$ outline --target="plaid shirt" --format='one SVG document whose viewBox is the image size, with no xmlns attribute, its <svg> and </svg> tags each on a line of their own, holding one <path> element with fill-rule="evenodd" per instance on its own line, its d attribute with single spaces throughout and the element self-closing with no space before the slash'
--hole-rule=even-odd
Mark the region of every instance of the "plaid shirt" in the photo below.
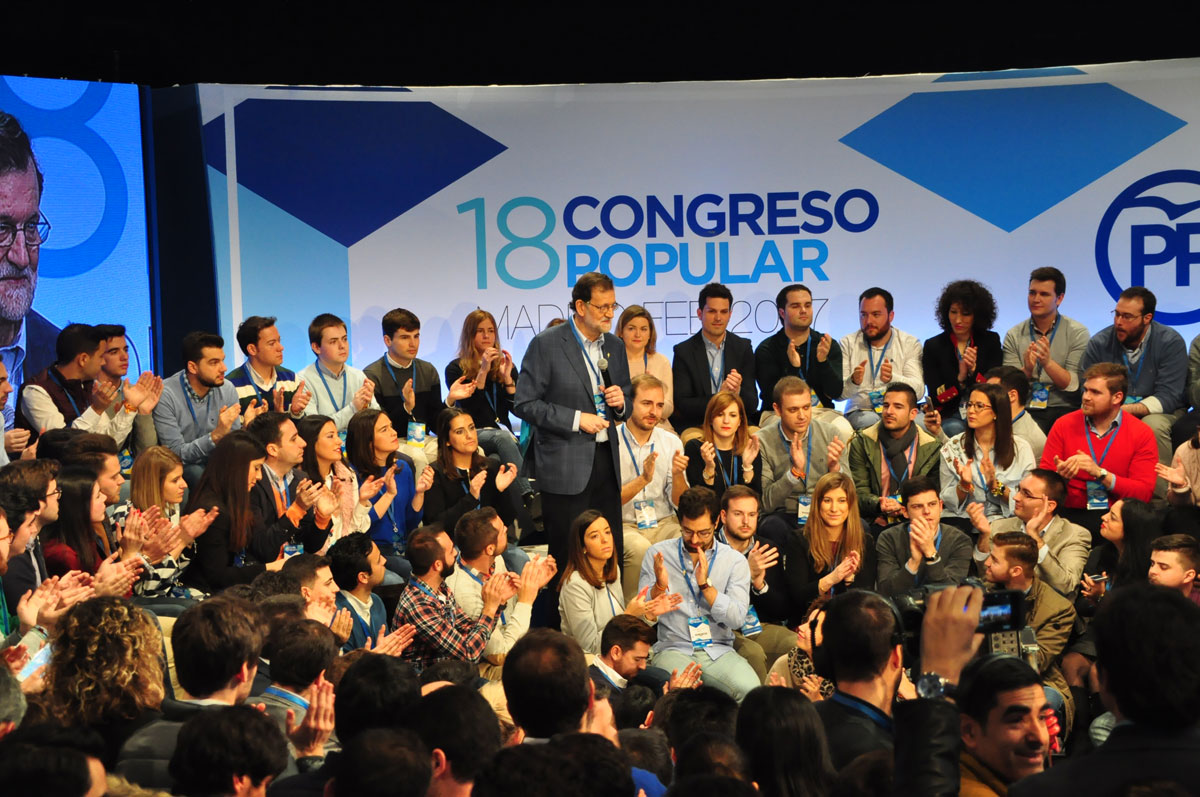
<svg viewBox="0 0 1200 797">
<path fill-rule="evenodd" d="M 413 576 L 403 592 L 393 618 L 393 628 L 409 623 L 416 627 L 417 633 L 412 643 L 404 652 L 402 658 L 413 665 L 418 671 L 440 660 L 455 659 L 478 663 L 497 622 L 497 617 L 473 617 L 466 614 L 458 606 L 450 589 L 443 583 L 435 594 L 430 594 L 426 585 Z"/>
</svg>

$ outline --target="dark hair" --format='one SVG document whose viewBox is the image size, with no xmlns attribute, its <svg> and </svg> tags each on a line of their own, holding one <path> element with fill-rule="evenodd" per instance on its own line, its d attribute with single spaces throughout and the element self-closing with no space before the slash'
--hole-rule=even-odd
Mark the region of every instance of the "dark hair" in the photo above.
<svg viewBox="0 0 1200 797">
<path fill-rule="evenodd" d="M 1038 558 L 1038 544 L 1024 531 L 999 532 L 992 536 L 992 548 L 1003 548 L 1005 560 L 1012 564 L 1021 566 L 1024 574 L 1028 577 L 1033 577 Z"/>
<path fill-rule="evenodd" d="M 1028 403 L 1031 387 L 1029 379 L 1022 370 L 1012 366 L 1002 365 L 988 370 L 985 374 L 985 379 L 997 379 L 1005 391 L 1016 391 L 1018 404 L 1022 406 Z"/>
<path fill-rule="evenodd" d="M 338 797 L 424 797 L 429 787 L 432 776 L 431 755 L 418 736 L 410 730 L 400 727 L 375 729 L 372 733 L 358 735 L 345 745 L 335 765 L 333 778 L 330 782 L 332 794 Z"/>
<path fill-rule="evenodd" d="M 626 614 L 617 614 L 605 626 L 601 634 L 599 654 L 605 657 L 615 645 L 624 651 L 631 650 L 638 641 L 651 646 L 655 640 L 655 629 L 644 622 L 639 618 Z"/>
<path fill-rule="evenodd" d="M 1120 393 L 1124 395 L 1128 395 L 1129 385 L 1129 376 L 1128 371 L 1123 365 L 1110 362 L 1101 362 L 1091 365 L 1082 375 L 1081 384 L 1095 378 L 1103 378 L 1106 383 L 1106 387 L 1110 394 Z"/>
<path fill-rule="evenodd" d="M 604 518 L 603 512 L 593 509 L 588 509 L 579 514 L 572 523 L 568 535 L 567 545 L 568 549 L 567 561 L 559 575 L 558 588 L 561 591 L 568 581 L 572 573 L 577 572 L 592 587 L 601 588 L 605 585 L 617 581 L 619 574 L 615 543 L 615 531 L 613 552 L 605 564 L 601 579 L 597 579 L 587 558 L 584 540 L 587 530 L 595 521 Z"/>
<path fill-rule="evenodd" d="M 489 544 L 497 544 L 499 533 L 491 521 L 499 515 L 493 507 L 482 507 L 463 514 L 455 525 L 453 537 L 461 556 L 465 560 L 475 559 L 481 555 Z"/>
<path fill-rule="evenodd" d="M 37 460 L 54 460 L 63 461 L 72 442 L 85 433 L 80 430 L 68 427 L 56 429 L 51 429 L 39 435 L 37 450 Z"/>
<path fill-rule="evenodd" d="M 339 646 L 333 633 L 328 627 L 314 620 L 306 619 L 300 622 L 288 623 L 272 630 L 267 642 L 271 664 L 271 680 L 297 693 L 307 689 L 332 663 L 339 653 Z"/>
<path fill-rule="evenodd" d="M 196 490 L 189 502 L 188 513 L 197 509 L 209 509 L 216 505 L 229 519 L 229 550 L 236 552 L 245 548 L 249 542 L 253 517 L 249 500 L 248 479 L 251 462 L 266 457 L 266 449 L 258 439 L 244 431 L 233 431 L 221 439 L 213 449 Z"/>
<path fill-rule="evenodd" d="M 461 659 L 441 659 L 428 666 L 423 667 L 419 676 L 419 680 L 422 686 L 441 681 L 460 686 L 473 687 L 480 677 L 477 665 Z"/>
<path fill-rule="evenodd" d="M 703 309 L 709 299 L 714 298 L 727 300 L 731 305 L 733 301 L 733 297 L 731 291 L 724 284 L 718 283 L 709 283 L 702 288 L 699 294 L 698 303 L 699 308 Z"/>
<path fill-rule="evenodd" d="M 323 313 L 318 315 L 313 319 L 308 328 L 308 336 L 311 344 L 319 346 L 322 342 L 323 332 L 326 328 L 339 326 L 344 329 L 348 329 L 346 323 L 336 315 L 328 313 Z"/>
<path fill-rule="evenodd" d="M 986 727 L 988 715 L 997 704 L 1001 693 L 1044 683 L 1039 673 L 1023 660 L 1013 655 L 996 653 L 986 655 L 972 661 L 963 669 L 957 694 L 957 701 L 961 713 L 972 718 L 980 725 Z"/>
<path fill-rule="evenodd" d="M 301 609 L 305 605 L 304 600 L 300 592 L 300 583 L 294 574 L 277 571 L 264 570 L 256 576 L 250 584 L 251 592 L 247 599 L 260 605 L 269 599 L 279 596 L 285 596 L 297 598 L 301 601 Z"/>
<path fill-rule="evenodd" d="M 282 441 L 282 424 L 292 419 L 288 414 L 281 412 L 265 411 L 245 426 L 245 430 L 261 442 L 264 448 L 269 445 L 280 445 Z"/>
<path fill-rule="evenodd" d="M 185 335 L 181 343 L 183 359 L 185 363 L 198 362 L 203 359 L 203 349 L 210 348 L 224 349 L 224 340 L 220 335 L 198 330 Z"/>
<path fill-rule="evenodd" d="M 283 772 L 289 762 L 287 742 L 277 722 L 266 714 L 249 706 L 237 705 L 200 711 L 187 720 L 180 729 L 168 770 L 175 782 L 173 793 L 183 795 L 204 795 L 228 793 L 235 776 L 248 776 L 255 786 Z"/>
<path fill-rule="evenodd" d="M 264 639 L 262 616 L 259 610 L 247 600 L 221 595 L 207 599 L 183 611 L 174 623 L 171 636 L 178 680 L 185 690 L 195 698 L 204 698 L 226 687 L 244 665 L 256 666 L 262 650 Z"/>
<path fill-rule="evenodd" d="M 276 325 L 277 319 L 274 317 L 250 316 L 239 325 L 236 334 L 236 340 L 243 354 L 250 356 L 248 350 L 249 346 L 253 345 L 257 346 L 262 331 Z"/>
<path fill-rule="evenodd" d="M 922 474 L 916 474 L 911 478 L 907 479 L 900 485 L 900 492 L 901 504 L 906 507 L 910 499 L 918 495 L 931 491 L 940 496 L 939 487 L 930 476 Z"/>
<path fill-rule="evenodd" d="M 882 673 L 894 648 L 899 644 L 901 635 L 894 609 L 881 595 L 865 590 L 851 590 L 834 597 L 825 607 L 825 617 L 822 646 L 827 650 L 835 681 L 868 681 Z"/>
<path fill-rule="evenodd" d="M 110 435 L 97 433 L 84 432 L 70 438 L 68 449 L 62 458 L 63 464 L 74 464 L 90 455 L 101 455 L 97 461 L 101 461 L 105 457 L 119 455 L 119 450 L 115 440 Z M 102 470 L 103 464 L 94 466 Z"/>
<path fill-rule="evenodd" d="M 1037 478 L 1043 483 L 1047 498 L 1056 503 L 1059 510 L 1063 509 L 1066 498 L 1067 486 L 1066 480 L 1054 470 L 1042 468 L 1035 468 L 1030 470 L 1028 474 Z"/>
<path fill-rule="evenodd" d="M 681 781 L 689 777 L 704 776 L 730 777 L 747 782 L 751 781 L 750 766 L 744 753 L 732 736 L 711 731 L 704 731 L 691 735 L 681 748 L 676 748 L 675 779 Z"/>
<path fill-rule="evenodd" d="M 657 730 L 634 727 L 623 728 L 619 727 L 618 735 L 621 748 L 630 758 L 632 765 L 650 772 L 663 784 L 671 782 L 673 771 L 669 745 L 663 732 Z M 648 688 L 636 684 L 626 688 L 627 693 L 632 689 L 643 689 L 650 692 Z"/>
<path fill-rule="evenodd" d="M 63 366 L 68 364 L 81 354 L 95 355 L 107 338 L 97 327 L 91 325 L 79 323 L 72 323 L 63 328 L 57 337 L 55 346 L 56 354 L 56 365 Z"/>
<path fill-rule="evenodd" d="M 316 457 L 315 444 L 325 427 L 330 424 L 336 425 L 332 418 L 324 415 L 315 414 L 304 416 L 296 422 L 297 430 L 300 436 L 306 442 L 302 460 L 301 469 L 307 477 L 315 483 L 324 484 L 324 478 L 321 474 L 319 464 Z"/>
<path fill-rule="evenodd" d="M 126 335 L 126 326 L 119 324 L 99 324 L 94 326 L 106 340 L 117 338 L 125 339 Z"/>
<path fill-rule="evenodd" d="M 680 520 L 694 520 L 707 516 L 711 522 L 715 522 L 719 515 L 720 508 L 716 493 L 709 488 L 700 486 L 701 487 L 690 487 L 682 493 L 679 500 L 677 513 Z"/>
<path fill-rule="evenodd" d="M 285 560 L 280 572 L 293 576 L 301 586 L 310 586 L 317 576 L 317 571 L 326 567 L 330 567 L 330 560 L 324 556 L 305 552 L 292 556 Z"/>
<path fill-rule="evenodd" d="M 737 742 L 749 758 L 750 779 L 754 780 L 765 797 L 787 797 L 791 795 L 824 795 L 830 792 L 835 775 L 821 719 L 810 701 L 797 691 L 780 686 L 764 686 L 753 689 L 745 698 L 740 708 L 736 731 Z"/>
<path fill-rule="evenodd" d="M 940 327 L 947 332 L 952 331 L 949 320 L 949 312 L 952 304 L 958 303 L 963 313 L 973 315 L 971 334 L 977 335 L 985 331 L 990 330 L 996 319 L 997 309 L 994 297 L 985 286 L 975 280 L 956 280 L 945 285 L 935 305 L 935 314 Z"/>
<path fill-rule="evenodd" d="M 30 513 L 38 511 L 46 492 L 16 479 L 16 465 L 28 460 L 20 460 L 0 468 L 0 509 L 9 524 L 10 530 L 14 534 L 21 525 L 26 522 Z M 10 558 L 20 555 L 20 551 L 10 551 Z"/>
<path fill-rule="evenodd" d="M 595 290 L 615 290 L 613 280 L 602 272 L 592 271 L 581 275 L 573 286 L 571 296 L 571 306 L 574 311 L 576 303 L 580 301 L 589 303 Z"/>
<path fill-rule="evenodd" d="M 371 571 L 370 556 L 374 543 L 370 535 L 365 532 L 350 533 L 333 544 L 327 554 L 332 576 L 340 590 L 351 591 L 357 587 L 359 574 Z"/>
<path fill-rule="evenodd" d="M 1142 313 L 1151 315 L 1155 313 L 1157 300 L 1155 294 L 1144 286 L 1135 286 L 1124 289 L 1118 298 L 1128 300 L 1139 299 L 1142 303 Z"/>
<path fill-rule="evenodd" d="M 811 393 L 811 389 L 805 381 L 799 377 L 792 375 L 787 375 L 779 379 L 775 384 L 772 390 L 772 400 L 774 405 L 781 405 L 785 395 L 799 394 L 803 395 Z"/>
<path fill-rule="evenodd" d="M 79 797 L 88 793 L 93 785 L 89 763 L 84 752 L 69 746 L 42 745 L 22 740 L 17 734 L 24 735 L 25 728 L 19 728 L 5 738 L 0 748 L 0 782 L 5 784 L 7 794 L 36 794 L 42 797 Z M 5 114 L 0 113 L 0 125 Z"/>
<path fill-rule="evenodd" d="M 553 738 L 548 745 L 549 750 L 563 765 L 571 784 L 564 793 L 587 797 L 626 797 L 636 793 L 629 758 L 612 741 L 598 734 L 578 731 L 561 734 Z"/>
<path fill-rule="evenodd" d="M 1200 670 L 1194 664 L 1200 657 L 1200 608 L 1175 590 L 1144 584 L 1134 584 L 1116 590 L 1102 602 L 1093 624 L 1098 666 L 1102 679 L 1124 717 L 1139 724 L 1178 732 L 1193 725 L 1200 710 Z"/>
<path fill-rule="evenodd" d="M 917 408 L 918 400 L 916 392 L 912 386 L 903 382 L 890 382 L 885 387 L 883 392 L 885 396 L 889 393 L 901 393 L 906 395 L 910 410 Z"/>
<path fill-rule="evenodd" d="M 430 750 L 441 749 L 445 755 L 454 779 L 461 783 L 474 781 L 480 772 L 499 750 L 501 745 L 500 734 L 496 716 L 488 702 L 474 689 L 465 686 L 451 685 L 440 688 L 421 698 L 413 714 L 411 726 Z"/>
<path fill-rule="evenodd" d="M 656 697 L 655 692 L 648 687 L 638 683 L 630 683 L 618 696 L 610 696 L 610 701 L 612 705 L 615 725 L 619 731 L 627 729 L 637 729 L 645 722 L 650 711 L 654 708 Z"/>
<path fill-rule="evenodd" d="M 623 334 L 625 326 L 634 320 L 641 318 L 646 320 L 649 328 L 649 334 L 645 348 L 645 354 L 652 354 L 656 353 L 657 335 L 656 329 L 653 319 L 648 311 L 642 305 L 630 305 L 622 312 L 616 327 L 617 336 L 623 340 Z"/>
<path fill-rule="evenodd" d="M 547 628 L 533 628 L 520 638 L 508 654 L 503 665 L 502 680 L 509 711 L 514 721 L 530 737 L 547 738 L 555 734 L 577 730 L 589 705 L 591 692 L 586 660 L 578 642 L 557 631 Z"/>
<path fill-rule="evenodd" d="M 0 110 L 0 175 L 15 172 L 24 172 L 32 166 L 37 176 L 39 196 L 43 188 L 44 178 L 33 152 L 30 139 L 17 118 L 10 114 Z"/>
<path fill-rule="evenodd" d="M 561 758 L 549 749 L 548 745 L 521 744 L 502 748 L 484 768 L 476 779 L 472 791 L 472 797 L 510 797 L 515 794 L 524 797 L 558 797 L 572 793 L 575 786 Z"/>
<path fill-rule="evenodd" d="M 381 319 L 382 334 L 391 338 L 398 330 L 413 331 L 419 331 L 421 326 L 420 320 L 414 313 L 402 308 L 397 308 L 387 312 Z"/>
<path fill-rule="evenodd" d="M 754 499 L 757 503 L 761 504 L 761 499 L 757 492 L 747 485 L 730 485 L 722 494 L 720 500 L 720 507 L 722 511 L 727 511 L 730 503 L 735 500 L 750 498 Z"/>
<path fill-rule="evenodd" d="M 343 676 L 336 695 L 335 708 L 336 733 L 343 745 L 358 734 L 368 729 L 399 727 L 407 723 L 421 695 L 417 674 L 411 665 L 391 656 L 367 655 L 352 665 Z"/>
<path fill-rule="evenodd" d="M 346 459 L 358 474 L 361 482 L 372 476 L 377 476 L 397 461 L 395 451 L 389 453 L 382 468 L 376 464 L 374 442 L 375 428 L 380 416 L 387 416 L 382 410 L 367 408 L 354 414 L 347 425 L 346 448 Z"/>
<path fill-rule="evenodd" d="M 1063 273 L 1057 268 L 1047 266 L 1037 268 L 1031 271 L 1029 278 L 1029 282 L 1038 281 L 1053 281 L 1056 296 L 1064 296 L 1066 289 L 1066 279 Z"/>
<path fill-rule="evenodd" d="M 1128 498 L 1123 500 L 1121 511 L 1121 518 L 1123 526 L 1123 548 L 1116 566 L 1116 583 L 1125 584 L 1133 581 L 1142 582 L 1146 581 L 1151 560 L 1150 556 L 1153 540 L 1160 536 L 1162 531 L 1161 520 L 1156 510 L 1149 504 L 1139 499 Z"/>
<path fill-rule="evenodd" d="M 670 746 L 677 755 L 692 735 L 706 731 L 713 731 L 731 737 L 735 734 L 738 705 L 732 697 L 712 686 L 704 685 L 695 689 L 679 690 L 666 724 L 666 734 Z"/>
<path fill-rule="evenodd" d="M 47 539 L 54 540 L 66 545 L 78 555 L 80 567 L 84 572 L 95 573 L 101 559 L 97 544 L 97 536 L 91 516 L 92 497 L 93 489 L 97 482 L 97 476 L 92 469 L 71 464 L 62 470 L 57 479 L 58 488 L 61 490 L 58 519 L 44 529 L 43 533 Z M 17 522 L 10 524 L 14 529 L 22 524 Z"/>
<path fill-rule="evenodd" d="M 1172 552 L 1178 554 L 1187 568 L 1194 570 L 1200 570 L 1200 546 L 1195 537 L 1187 534 L 1169 534 L 1157 538 L 1152 545 L 1152 552 Z"/>
<path fill-rule="evenodd" d="M 866 299 L 879 297 L 884 299 L 886 308 L 889 314 L 894 311 L 894 300 L 892 294 L 888 291 L 879 287 L 870 287 L 861 293 L 858 300 L 859 306 Z"/>
<path fill-rule="evenodd" d="M 812 294 L 811 290 L 803 284 L 798 283 L 784 286 L 777 294 L 775 302 L 777 310 L 782 311 L 787 307 L 789 293 L 796 291 L 803 291 L 808 293 L 811 299 Z"/>
<path fill-rule="evenodd" d="M 443 408 L 439 412 L 435 422 L 436 430 L 436 436 L 439 442 L 437 459 L 436 464 L 440 467 L 447 479 L 458 482 L 462 477 L 454 463 L 453 451 L 449 442 L 452 422 L 461 415 L 470 415 L 457 406 Z M 468 470 L 468 479 L 487 467 L 486 459 L 476 452 L 472 455 L 471 464 Z"/>
<path fill-rule="evenodd" d="M 1008 468 L 1015 458 L 1016 449 L 1012 427 L 1012 417 L 1011 406 L 1005 390 L 998 385 L 986 383 L 975 383 L 968 389 L 966 397 L 969 402 L 971 393 L 981 393 L 987 398 L 995 416 L 994 425 L 995 436 L 993 452 L 997 466 Z M 968 458 L 974 458 L 976 455 L 973 429 L 968 425 L 963 434 L 963 446 Z"/>
<path fill-rule="evenodd" d="M 422 576 L 428 574 L 437 561 L 444 561 L 445 550 L 441 542 L 438 538 L 440 533 L 445 533 L 442 529 L 435 529 L 429 526 L 422 526 L 415 531 L 409 539 L 406 556 L 412 567 L 412 573 L 416 576 Z"/>
</svg>

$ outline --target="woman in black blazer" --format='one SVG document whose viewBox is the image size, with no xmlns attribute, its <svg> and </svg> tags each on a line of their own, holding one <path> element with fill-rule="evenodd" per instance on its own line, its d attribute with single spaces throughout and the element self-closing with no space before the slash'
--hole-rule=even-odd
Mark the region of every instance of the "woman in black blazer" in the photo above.
<svg viewBox="0 0 1200 797">
<path fill-rule="evenodd" d="M 985 286 L 973 280 L 959 280 L 946 284 L 936 304 L 936 317 L 944 332 L 924 342 L 922 366 L 930 403 L 941 415 L 942 427 L 948 437 L 965 431 L 965 418 L 961 412 L 972 384 L 985 381 L 987 371 L 1002 364 L 1002 350 L 1000 338 L 991 328 L 996 319 L 997 309 L 993 296 Z"/>
</svg>

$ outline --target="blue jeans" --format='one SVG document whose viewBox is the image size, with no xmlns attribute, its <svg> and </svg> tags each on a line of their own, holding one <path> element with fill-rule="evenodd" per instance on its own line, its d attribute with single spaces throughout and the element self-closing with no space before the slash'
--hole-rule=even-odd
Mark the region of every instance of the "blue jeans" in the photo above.
<svg viewBox="0 0 1200 797">
<path fill-rule="evenodd" d="M 653 658 L 653 665 L 668 672 L 676 670 L 680 672 L 690 663 L 696 663 L 702 670 L 702 680 L 706 686 L 712 686 L 728 694 L 740 703 L 750 691 L 760 686 L 761 682 L 748 662 L 732 650 L 715 660 L 711 659 L 707 652 L 699 651 L 690 656 L 675 650 L 664 650 L 655 654 Z"/>
<path fill-rule="evenodd" d="M 399 548 L 395 544 L 377 543 L 381 554 L 384 556 L 386 568 L 383 584 L 385 586 L 406 583 L 412 574 L 412 567 L 408 560 L 402 556 Z"/>
<path fill-rule="evenodd" d="M 515 465 L 520 470 L 523 464 L 523 459 L 518 445 L 512 434 L 507 429 L 499 428 L 485 428 L 477 430 L 478 443 L 485 453 L 498 456 L 502 463 Z M 523 496 L 531 491 L 531 487 L 527 478 L 519 476 L 515 482 L 518 492 L 517 502 Z"/>
<path fill-rule="evenodd" d="M 528 554 L 522 549 L 513 544 L 509 544 L 501 555 L 503 561 L 507 570 L 520 575 L 524 567 L 530 560 Z"/>
</svg>

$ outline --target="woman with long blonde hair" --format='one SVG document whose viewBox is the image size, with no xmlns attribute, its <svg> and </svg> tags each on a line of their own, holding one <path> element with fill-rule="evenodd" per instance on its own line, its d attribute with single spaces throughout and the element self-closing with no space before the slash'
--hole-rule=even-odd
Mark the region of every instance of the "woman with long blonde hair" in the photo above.
<svg viewBox="0 0 1200 797">
<path fill-rule="evenodd" d="M 466 315 L 461 332 L 457 357 L 446 366 L 445 373 L 447 388 L 464 378 L 472 378 L 473 394 L 451 404 L 470 414 L 476 428 L 479 444 L 487 454 L 494 454 L 505 464 L 513 464 L 520 472 L 523 460 L 516 438 L 511 430 L 510 413 L 512 409 L 518 374 L 510 352 L 502 349 L 495 317 L 487 310 L 477 309 Z M 523 499 L 533 491 L 525 477 L 518 477 L 516 481 L 517 492 Z"/>
<path fill-rule="evenodd" d="M 811 512 L 805 524 L 791 531 L 785 544 L 785 574 L 787 578 L 791 608 L 789 616 L 793 624 L 800 622 L 808 605 L 820 595 L 840 592 L 850 588 L 874 589 L 876 570 L 875 545 L 874 538 L 864 530 L 859 512 L 856 492 L 852 478 L 840 472 L 830 472 L 821 477 L 813 491 Z"/>
<path fill-rule="evenodd" d="M 140 452 L 132 465 L 130 484 L 130 498 L 134 508 L 144 511 L 157 506 L 173 524 L 179 522 L 180 508 L 186 489 L 186 482 L 183 477 L 183 463 L 177 454 L 167 447 L 155 445 Z"/>
</svg>

